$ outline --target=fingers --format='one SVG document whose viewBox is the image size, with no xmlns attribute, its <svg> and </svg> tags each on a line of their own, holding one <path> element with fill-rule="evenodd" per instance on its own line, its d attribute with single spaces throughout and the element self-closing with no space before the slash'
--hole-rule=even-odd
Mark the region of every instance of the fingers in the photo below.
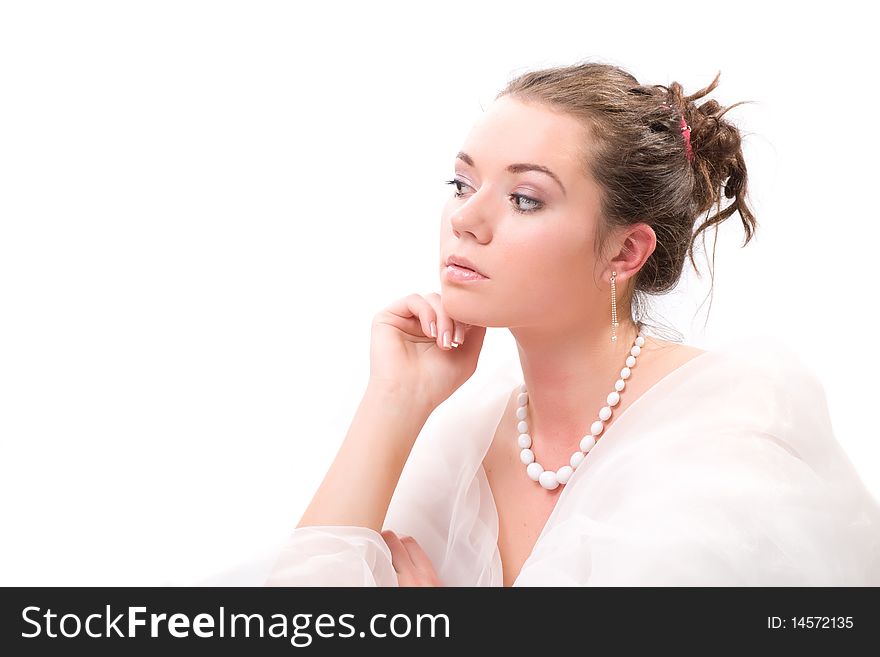
<svg viewBox="0 0 880 657">
<path fill-rule="evenodd" d="M 402 536 L 399 538 L 408 551 L 411 561 L 416 569 L 422 573 L 425 578 L 430 579 L 436 579 L 436 573 L 432 562 L 427 554 L 412 536 Z"/>
<path fill-rule="evenodd" d="M 436 337 L 436 313 L 433 306 L 423 296 L 416 294 L 412 294 L 395 301 L 385 309 L 398 318 L 397 323 L 400 328 L 413 335 L 421 334 L 431 338 Z"/>
<path fill-rule="evenodd" d="M 426 302 L 430 304 L 437 318 L 437 344 L 442 348 L 448 350 L 459 347 L 464 341 L 466 332 L 468 325 L 454 320 L 449 316 L 443 308 L 440 295 L 436 293 L 432 293 L 425 296 Z"/>
<path fill-rule="evenodd" d="M 398 575 L 398 582 L 400 586 L 408 586 L 413 581 L 416 569 L 407 549 L 403 544 L 401 540 L 393 531 L 387 530 L 381 532 L 381 535 L 390 549 L 392 556 L 392 565 L 395 571 Z"/>
<path fill-rule="evenodd" d="M 415 293 L 397 300 L 384 309 L 394 317 L 394 325 L 412 335 L 422 335 L 434 339 L 440 349 L 451 350 L 462 345 L 471 327 L 467 324 L 453 320 L 444 309 L 440 295 L 435 292 L 424 296 Z"/>
<path fill-rule="evenodd" d="M 381 534 L 390 548 L 392 555 L 392 564 L 398 575 L 398 582 L 400 586 L 442 586 L 430 558 L 412 536 L 402 535 L 398 537 L 396 533 L 390 530 L 385 530 Z"/>
</svg>

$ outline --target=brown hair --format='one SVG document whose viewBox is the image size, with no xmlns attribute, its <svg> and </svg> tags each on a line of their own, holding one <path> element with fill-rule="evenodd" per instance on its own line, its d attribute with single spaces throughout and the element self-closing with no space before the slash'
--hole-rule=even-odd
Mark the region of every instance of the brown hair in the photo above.
<svg viewBox="0 0 880 657">
<path fill-rule="evenodd" d="M 727 111 L 749 100 L 724 107 L 714 100 L 694 103 L 717 87 L 720 71 L 709 86 L 686 96 L 678 81 L 668 85 L 643 85 L 627 71 L 611 64 L 592 62 L 579 63 L 528 72 L 512 79 L 496 97 L 508 96 L 524 102 L 535 102 L 580 119 L 585 127 L 585 142 L 581 150 L 585 173 L 597 181 L 603 191 L 596 243 L 599 252 L 614 229 L 644 222 L 655 230 L 657 247 L 624 290 L 624 299 L 630 295 L 632 305 L 645 305 L 645 294 L 658 294 L 674 289 L 681 275 L 687 254 L 696 271 L 693 249 L 697 237 L 707 229 L 717 225 L 738 211 L 746 233 L 743 247 L 750 241 L 758 223 L 747 203 L 747 173 L 741 146 L 741 133 L 737 127 L 723 118 Z M 691 129 L 690 139 L 694 160 L 689 162 L 679 120 L 684 117 Z M 696 217 L 714 208 L 715 212 L 693 230 Z M 722 209 L 722 196 L 734 200 Z"/>
</svg>

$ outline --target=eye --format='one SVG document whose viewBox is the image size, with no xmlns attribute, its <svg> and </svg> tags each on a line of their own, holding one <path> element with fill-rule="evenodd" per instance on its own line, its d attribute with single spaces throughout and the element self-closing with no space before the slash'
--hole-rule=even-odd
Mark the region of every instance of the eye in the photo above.
<svg viewBox="0 0 880 657">
<path fill-rule="evenodd" d="M 512 194 L 508 196 L 514 201 L 514 210 L 520 213 L 530 213 L 538 210 L 543 206 L 542 202 L 520 194 Z M 528 209 L 523 209 L 518 204 L 519 201 L 524 201 L 530 203 L 536 204 L 535 206 Z"/>
<path fill-rule="evenodd" d="M 457 180 L 453 179 L 455 180 L 450 180 L 445 182 L 445 184 L 455 185 L 456 187 L 455 191 L 453 192 L 454 196 L 458 198 L 462 196 L 461 189 L 460 185 L 465 185 L 462 181 Z"/>
<path fill-rule="evenodd" d="M 514 203 L 514 211 L 523 214 L 535 212 L 543 207 L 543 202 L 537 200 L 521 194 L 512 193 L 508 196 Z M 453 195 L 457 198 L 463 197 L 461 186 L 470 187 L 462 181 L 455 179 L 453 180 L 445 181 L 445 184 L 455 185 L 456 188 Z M 534 204 L 533 207 L 524 209 L 518 203 L 523 202 Z"/>
</svg>

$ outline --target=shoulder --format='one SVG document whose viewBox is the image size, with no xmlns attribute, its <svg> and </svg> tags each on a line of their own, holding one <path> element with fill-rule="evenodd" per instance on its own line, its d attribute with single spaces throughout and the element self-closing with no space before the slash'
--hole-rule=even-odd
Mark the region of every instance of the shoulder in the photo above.
<svg viewBox="0 0 880 657">
<path fill-rule="evenodd" d="M 641 349 L 642 352 L 652 352 L 664 357 L 672 357 L 679 358 L 687 356 L 694 356 L 708 351 L 692 345 L 671 341 L 664 340 L 651 336 L 645 336 L 645 342 Z"/>
<path fill-rule="evenodd" d="M 794 347 L 782 339 L 772 335 L 752 335 L 729 340 L 720 344 L 713 352 L 719 368 L 728 372 L 733 376 L 747 377 L 754 391 L 773 391 L 778 399 L 785 397 L 796 399 L 806 397 L 816 398 L 825 396 L 824 386 L 817 372 Z"/>
<path fill-rule="evenodd" d="M 806 383 L 815 388 L 821 389 L 822 385 L 816 371 L 809 366 L 802 357 L 790 344 L 775 336 L 755 334 L 725 340 L 706 348 L 701 348 L 691 345 L 654 340 L 644 347 L 652 350 L 667 364 L 676 366 L 702 356 L 700 363 L 703 367 L 695 368 L 691 376 L 728 380 L 747 376 L 753 390 L 768 386 L 775 387 L 795 381 Z"/>
<path fill-rule="evenodd" d="M 830 436 L 830 424 L 824 388 L 819 378 L 790 345 L 772 336 L 753 335 L 723 341 L 705 349 L 682 347 L 668 358 L 689 359 L 678 367 L 638 405 L 639 412 L 624 418 L 633 430 L 637 424 L 640 431 L 659 426 L 686 436 L 700 444 L 716 441 L 727 443 L 736 436 L 770 436 L 794 444 L 803 443 L 806 431 L 813 435 Z"/>
<path fill-rule="evenodd" d="M 841 448 L 834 435 L 825 388 L 819 375 L 792 345 L 777 337 L 765 335 L 751 335 L 729 340 L 717 345 L 695 363 L 680 380 L 681 404 L 692 403 L 690 419 L 699 420 L 702 428 L 700 443 L 734 444 L 743 457 L 760 458 L 772 444 L 788 454 L 806 462 L 818 473 L 823 473 L 841 460 Z"/>
</svg>

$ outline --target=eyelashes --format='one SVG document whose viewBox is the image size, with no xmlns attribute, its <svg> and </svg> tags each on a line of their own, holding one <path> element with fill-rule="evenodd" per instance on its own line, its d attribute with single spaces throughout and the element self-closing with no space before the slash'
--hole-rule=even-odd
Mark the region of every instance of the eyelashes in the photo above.
<svg viewBox="0 0 880 657">
<path fill-rule="evenodd" d="M 513 193 L 507 196 L 513 201 L 513 208 L 515 212 L 522 214 L 529 214 L 538 211 L 544 206 L 543 202 L 537 200 L 521 194 Z M 446 181 L 444 184 L 455 185 L 454 196 L 460 199 L 463 195 L 461 190 L 461 186 L 469 186 L 459 180 L 454 179 Z M 522 209 L 519 205 L 520 200 L 535 204 L 537 206 L 529 209 Z"/>
</svg>

